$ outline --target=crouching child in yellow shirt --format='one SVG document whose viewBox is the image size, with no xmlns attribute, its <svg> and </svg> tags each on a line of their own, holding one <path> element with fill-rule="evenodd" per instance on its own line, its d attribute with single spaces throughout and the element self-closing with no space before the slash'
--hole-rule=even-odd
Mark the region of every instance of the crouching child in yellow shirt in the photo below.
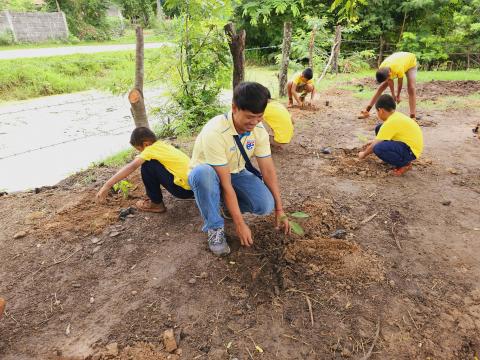
<svg viewBox="0 0 480 360">
<path fill-rule="evenodd" d="M 301 73 L 296 74 L 292 80 L 287 83 L 287 89 L 289 101 L 288 104 L 289 107 L 293 106 L 293 97 L 299 106 L 303 107 L 305 103 L 305 99 L 309 92 L 311 95 L 311 100 L 313 100 L 315 96 L 315 87 L 313 81 L 313 71 L 311 68 L 307 68 Z"/>
<path fill-rule="evenodd" d="M 273 133 L 273 141 L 270 139 L 271 145 L 281 148 L 284 145 L 290 143 L 294 133 L 294 128 L 292 119 L 290 114 L 288 110 L 280 102 L 273 100 L 270 95 L 267 105 L 263 114 L 263 120 L 271 129 Z"/>
<path fill-rule="evenodd" d="M 423 135 L 421 129 L 415 120 L 399 112 L 395 111 L 396 107 L 396 103 L 392 96 L 385 94 L 380 96 L 375 105 L 378 117 L 384 123 L 377 125 L 375 131 L 376 135 L 376 139 L 366 144 L 365 149 L 358 154 L 360 159 L 364 159 L 372 153 L 374 153 L 385 162 L 394 166 L 393 175 L 399 176 L 410 170 L 412 161 L 419 158 L 423 150 Z"/>
<path fill-rule="evenodd" d="M 166 211 L 160 186 L 162 186 L 175 197 L 182 199 L 193 198 L 193 194 L 188 183 L 188 169 L 190 160 L 188 156 L 171 145 L 157 139 L 154 133 L 149 129 L 145 127 L 138 127 L 131 134 L 130 144 L 141 153 L 131 162 L 123 167 L 104 184 L 96 196 L 97 202 L 104 202 L 111 187 L 116 183 L 125 178 L 140 167 L 143 181 L 148 199 L 139 200 L 135 205 L 139 210 L 152 212 L 161 213 Z"/>
</svg>

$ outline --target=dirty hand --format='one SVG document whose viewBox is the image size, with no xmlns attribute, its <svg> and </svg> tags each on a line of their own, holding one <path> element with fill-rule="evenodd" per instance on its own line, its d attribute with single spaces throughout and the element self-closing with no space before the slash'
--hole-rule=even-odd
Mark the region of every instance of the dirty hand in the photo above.
<svg viewBox="0 0 480 360">
<path fill-rule="evenodd" d="M 397 105 L 398 104 L 402 101 L 401 100 L 400 95 L 397 95 L 396 98 Z"/>
<path fill-rule="evenodd" d="M 275 210 L 275 215 L 276 229 L 279 230 L 283 230 L 285 234 L 290 234 L 290 230 L 291 230 L 289 222 L 287 217 L 283 210 L 279 211 Z"/>
<path fill-rule="evenodd" d="M 360 158 L 361 160 L 365 158 L 366 156 L 364 151 L 362 151 L 358 153 L 359 160 Z"/>
<path fill-rule="evenodd" d="M 108 189 L 106 189 L 102 187 L 98 193 L 97 193 L 95 197 L 95 201 L 100 204 L 104 203 L 106 202 L 106 198 L 108 193 Z"/>
<path fill-rule="evenodd" d="M 241 243 L 241 245 L 249 247 L 249 246 L 253 245 L 253 240 L 252 236 L 251 231 L 248 226 L 244 223 L 236 225 L 236 229 L 237 235 L 238 235 Z"/>
</svg>

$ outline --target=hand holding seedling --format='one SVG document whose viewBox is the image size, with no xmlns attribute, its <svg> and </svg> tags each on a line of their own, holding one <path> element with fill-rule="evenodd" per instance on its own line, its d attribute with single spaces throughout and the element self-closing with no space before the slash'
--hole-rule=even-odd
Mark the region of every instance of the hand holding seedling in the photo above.
<svg viewBox="0 0 480 360">
<path fill-rule="evenodd" d="M 287 216 L 282 209 L 279 211 L 275 210 L 275 214 L 276 228 L 278 230 L 283 230 L 283 231 L 286 235 L 290 234 L 291 230 L 289 221 Z"/>
</svg>

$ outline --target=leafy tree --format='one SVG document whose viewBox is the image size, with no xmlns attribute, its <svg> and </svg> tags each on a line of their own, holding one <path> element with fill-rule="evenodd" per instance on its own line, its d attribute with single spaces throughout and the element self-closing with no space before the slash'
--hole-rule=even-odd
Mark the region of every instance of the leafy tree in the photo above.
<svg viewBox="0 0 480 360">
<path fill-rule="evenodd" d="M 168 79 L 171 85 L 171 93 L 173 102 L 168 109 L 174 112 L 179 120 L 174 124 L 177 132 L 187 132 L 198 128 L 203 125 L 206 120 L 218 114 L 220 107 L 218 100 L 218 96 L 222 87 L 230 81 L 230 67 L 231 61 L 223 27 L 230 19 L 232 12 L 232 7 L 229 1 L 223 2 L 196 0 L 166 0 L 165 5 L 165 11 L 179 14 L 174 20 L 177 24 L 175 42 L 178 46 L 175 64 L 172 64 L 176 74 L 171 69 Z"/>
<path fill-rule="evenodd" d="M 155 18 L 155 12 L 157 8 L 157 0 L 116 0 L 116 2 L 122 9 L 122 13 L 124 17 L 134 24 L 138 24 L 144 27 L 148 27 L 151 26 L 152 22 Z"/>
<path fill-rule="evenodd" d="M 32 0 L 0 0 L 0 11 L 3 10 L 19 11 L 20 12 L 32 11 L 36 10 L 35 4 L 34 4 Z"/>
</svg>

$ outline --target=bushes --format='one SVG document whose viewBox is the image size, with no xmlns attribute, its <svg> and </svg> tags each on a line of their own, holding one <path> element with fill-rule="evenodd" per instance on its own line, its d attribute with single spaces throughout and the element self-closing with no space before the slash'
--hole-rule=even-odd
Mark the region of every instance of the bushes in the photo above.
<svg viewBox="0 0 480 360">
<path fill-rule="evenodd" d="M 5 30 L 7 31 L 0 32 L 0 46 L 9 45 L 13 44 L 14 43 L 14 39 L 13 34 L 10 30 Z"/>
</svg>

